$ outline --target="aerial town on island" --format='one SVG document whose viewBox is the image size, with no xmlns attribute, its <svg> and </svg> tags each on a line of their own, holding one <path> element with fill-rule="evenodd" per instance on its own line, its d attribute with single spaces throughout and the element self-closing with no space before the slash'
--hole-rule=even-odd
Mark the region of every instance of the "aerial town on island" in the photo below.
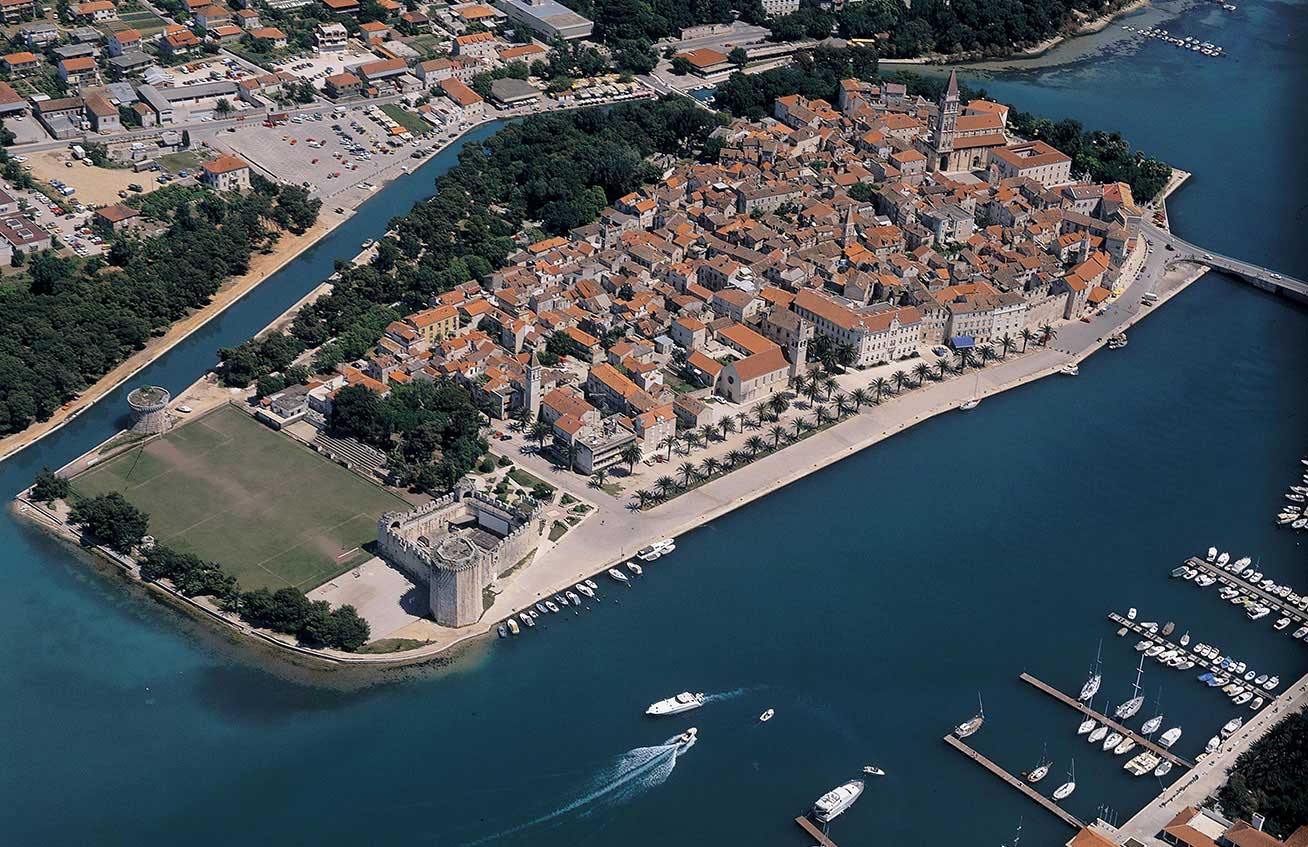
<svg viewBox="0 0 1308 847">
<path fill-rule="evenodd" d="M 2 0 L 9 53 L 0 56 L 0 256 L 10 301 L 28 304 L 22 343 L 1 338 L 0 458 L 8 458 L 125 384 L 129 427 L 58 469 L 43 468 L 15 506 L 31 523 L 95 551 L 129 580 L 244 643 L 316 669 L 396 667 L 430 661 L 496 634 L 507 642 L 642 576 L 685 532 L 938 414 L 971 411 L 985 398 L 1042 377 L 1075 376 L 1085 355 L 1127 346 L 1126 329 L 1212 268 L 1304 301 L 1308 286 L 1267 269 L 1207 253 L 1171 234 L 1164 200 L 1190 175 L 1157 162 L 1148 190 L 1029 129 L 1031 117 L 961 85 L 954 70 L 922 88 L 858 69 L 874 47 L 914 54 L 890 32 L 836 40 L 858 9 L 764 0 L 757 13 L 690 27 L 639 48 L 644 66 L 596 35 L 617 25 L 554 0 L 426 4 L 371 0 L 170 0 L 158 4 L 93 0 L 46 9 L 29 0 Z M 346 222 L 379 190 L 457 145 L 429 200 L 350 243 L 262 333 L 217 353 L 218 365 L 180 392 L 137 380 L 138 371 Z M 564 125 L 583 106 L 640 115 L 619 132 L 667 121 L 687 136 L 651 154 L 632 142 L 604 163 L 627 173 L 546 203 L 463 183 L 497 129 Z M 1098 670 L 1087 703 L 1027 679 L 1109 730 L 1160 778 L 1176 764 L 1194 775 L 1144 808 L 1127 829 L 1193 847 L 1308 847 L 1308 826 L 1282 841 L 1210 802 L 1240 752 L 1275 725 L 1280 704 L 1229 724 L 1192 763 L 1093 712 Z M 808 62 L 816 49 L 844 57 L 823 98 L 761 83 L 754 110 L 716 111 L 710 87 Z M 1124 843 L 1104 820 L 1088 826 L 1058 804 L 1075 788 L 1074 773 L 1050 796 L 1023 783 L 964 743 L 986 718 L 981 705 L 944 740 L 1076 828 L 1075 847 Z M 796 822 L 815 838 L 862 793 L 858 779 L 829 793 Z M 1308 643 L 1308 599 L 1273 584 L 1263 598 L 1284 617 L 1275 627 Z M 1131 610 L 1118 632 L 1142 635 L 1139 651 L 1179 666 L 1186 656 Z M 1308 472 L 1277 519 L 1296 531 L 1308 524 Z M 1171 575 L 1220 580 L 1215 550 Z M 552 181 L 526 168 L 503 179 L 548 197 Z M 685 692 L 650 708 L 698 709 L 705 695 Z M 96 295 L 114 286 L 157 292 L 138 301 Z M 1308 696 L 1303 680 L 1285 688 L 1286 708 Z M 529 130 L 523 151 L 557 154 Z M 1209 677 L 1229 671 L 1214 650 Z"/>
</svg>

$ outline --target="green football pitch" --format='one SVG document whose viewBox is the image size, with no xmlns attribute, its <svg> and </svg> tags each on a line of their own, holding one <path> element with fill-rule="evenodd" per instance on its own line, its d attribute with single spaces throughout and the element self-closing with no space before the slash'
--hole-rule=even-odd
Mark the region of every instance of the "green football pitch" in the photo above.
<svg viewBox="0 0 1308 847">
<path fill-rule="evenodd" d="M 139 447 L 95 466 L 74 478 L 73 487 L 78 494 L 93 495 L 117 491 L 150 516 L 150 533 L 159 543 L 218 562 L 238 579 L 241 589 L 295 587 L 308 591 L 371 557 L 361 547 L 376 538 L 377 519 L 385 512 L 412 508 L 405 500 L 363 480 L 286 436 L 273 432 L 239 410 L 226 405 Z"/>
</svg>

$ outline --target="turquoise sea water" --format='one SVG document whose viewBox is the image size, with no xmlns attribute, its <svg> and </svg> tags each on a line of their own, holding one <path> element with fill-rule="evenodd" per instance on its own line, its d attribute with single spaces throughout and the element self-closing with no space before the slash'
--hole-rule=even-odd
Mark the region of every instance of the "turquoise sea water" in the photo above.
<svg viewBox="0 0 1308 847">
<path fill-rule="evenodd" d="M 1137 656 L 1103 616 L 1133 605 L 1288 681 L 1308 670 L 1308 651 L 1201 590 L 1166 577 L 1178 559 L 1212 545 L 1260 557 L 1267 574 L 1308 590 L 1308 553 L 1270 519 L 1308 444 L 1308 312 L 1214 273 L 1134 329 L 1129 349 L 1091 358 L 1075 380 L 1047 380 L 990 400 L 972 414 L 940 417 L 689 535 L 630 590 L 602 585 L 605 601 L 577 618 L 559 618 L 456 669 L 347 692 L 286 681 L 188 632 L 171 612 L 137 596 L 7 515 L 0 519 L 0 691 L 0 842 L 16 844 L 352 844 L 365 843 L 597 845 L 807 844 L 790 819 L 869 761 L 888 771 L 832 829 L 839 844 L 953 844 L 970 837 L 999 844 L 1025 818 L 1023 844 L 1062 844 L 1064 826 L 939 741 L 984 695 L 987 721 L 974 746 L 1016 772 L 1033 766 L 1045 741 L 1056 764 L 1043 786 L 1050 792 L 1075 754 L 1078 789 L 1066 806 L 1086 818 L 1104 804 L 1123 818 L 1158 790 L 1157 780 L 1128 778 L 1118 760 L 1075 738 L 1076 715 L 1016 680 L 1022 670 L 1074 691 L 1104 638 L 1105 696 L 1128 697 Z M 991 91 L 1036 112 L 1121 130 L 1146 148 L 1199 174 L 1170 204 L 1175 227 L 1189 239 L 1303 276 L 1308 272 L 1301 193 L 1307 135 L 1303 4 L 1253 2 L 1218 17 L 1206 5 L 1171 30 L 1223 42 L 1234 58 L 1215 63 L 1149 43 L 1090 62 L 983 81 Z M 427 188 L 449 155 L 379 195 L 356 219 L 140 376 L 180 390 L 213 362 L 216 347 L 241 340 L 299 297 Z M 1176 750 L 1191 756 L 1235 710 L 1193 678 L 1149 664 L 1144 689 L 1185 732 Z M 123 403 L 115 396 L 0 468 L 4 491 L 20 489 L 41 464 L 59 465 L 113 432 Z M 699 712 L 655 722 L 641 715 L 647 703 L 688 688 L 720 695 Z M 701 740 L 679 756 L 665 740 L 694 723 Z M 778 713 L 766 726 L 755 719 L 768 706 Z"/>
</svg>

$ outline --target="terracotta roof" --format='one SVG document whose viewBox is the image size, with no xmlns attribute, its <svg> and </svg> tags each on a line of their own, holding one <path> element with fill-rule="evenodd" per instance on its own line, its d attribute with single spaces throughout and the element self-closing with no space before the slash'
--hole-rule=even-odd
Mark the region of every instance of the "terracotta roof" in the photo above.
<svg viewBox="0 0 1308 847">
<path fill-rule="evenodd" d="M 248 168 L 248 164 L 239 158 L 228 154 L 224 154 L 209 162 L 205 162 L 202 166 L 206 172 L 214 175 L 218 175 L 232 172 Z"/>
<path fill-rule="evenodd" d="M 751 355 L 731 363 L 729 367 L 733 368 L 737 376 L 743 383 L 788 367 L 787 362 L 779 347 L 773 345 L 772 349 Z"/>
</svg>

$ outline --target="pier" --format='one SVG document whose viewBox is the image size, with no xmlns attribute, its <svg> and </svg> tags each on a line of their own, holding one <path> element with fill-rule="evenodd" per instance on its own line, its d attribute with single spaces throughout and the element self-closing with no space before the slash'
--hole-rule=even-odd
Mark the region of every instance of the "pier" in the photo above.
<svg viewBox="0 0 1308 847">
<path fill-rule="evenodd" d="M 1196 568 L 1215 576 L 1220 584 L 1231 586 L 1256 597 L 1262 603 L 1268 606 L 1281 616 L 1290 618 L 1294 625 L 1302 625 L 1308 623 L 1308 613 L 1287 604 L 1284 599 L 1269 593 L 1259 586 L 1223 569 L 1216 564 L 1207 562 L 1197 557 L 1192 557 L 1186 561 L 1186 565 Z"/>
<path fill-rule="evenodd" d="M 1133 740 L 1140 746 L 1171 762 L 1175 765 L 1190 769 L 1194 767 L 1193 763 L 1167 750 L 1111 719 L 1027 673 L 1020 674 L 1020 679 L 1047 694 L 1110 727 L 1111 730 Z"/>
<path fill-rule="evenodd" d="M 804 814 L 795 818 L 796 824 L 802 829 L 821 847 L 837 847 L 837 845 L 824 833 L 817 827 L 809 817 Z"/>
<path fill-rule="evenodd" d="M 1014 776 L 957 738 L 952 733 L 944 737 L 945 742 L 976 762 L 1024 794 L 1068 825 L 1077 829 L 1084 828 L 1083 822 L 1048 798 L 1036 791 L 1023 780 Z"/>
</svg>

